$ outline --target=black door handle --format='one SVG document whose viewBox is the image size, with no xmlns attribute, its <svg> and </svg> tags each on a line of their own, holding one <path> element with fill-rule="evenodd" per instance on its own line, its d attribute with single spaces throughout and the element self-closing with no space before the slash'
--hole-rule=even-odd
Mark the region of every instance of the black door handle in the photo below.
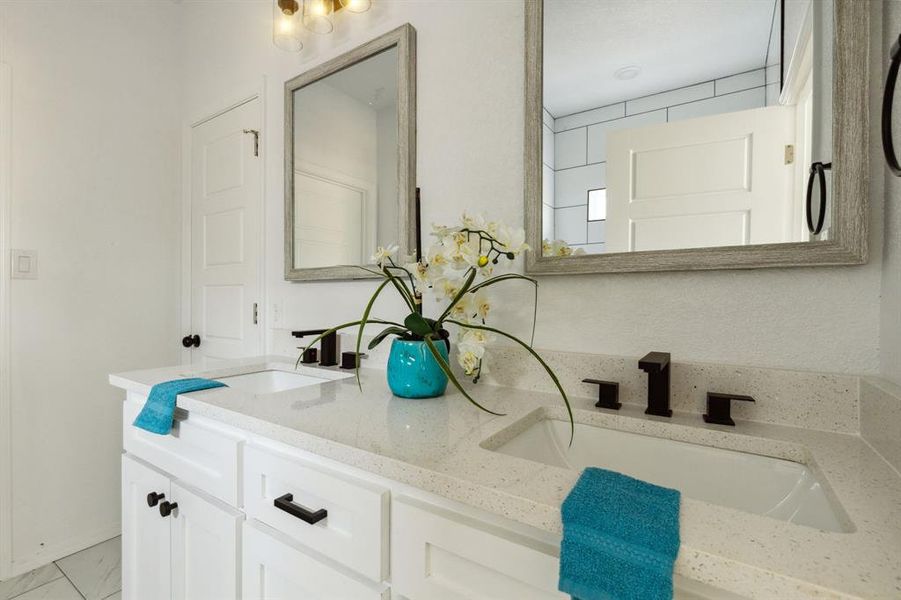
<svg viewBox="0 0 901 600">
<path fill-rule="evenodd" d="M 182 339 L 182 345 L 186 348 L 195 347 L 199 347 L 201 342 L 199 335 L 195 334 L 186 336 Z"/>
<path fill-rule="evenodd" d="M 178 504 L 174 502 L 163 501 L 159 506 L 159 510 L 161 517 L 168 517 L 174 510 L 178 508 Z"/>
<path fill-rule="evenodd" d="M 832 169 L 832 163 L 813 162 L 810 168 L 806 194 L 806 218 L 808 230 L 814 235 L 820 234 L 824 225 L 826 209 L 826 188 L 825 171 Z M 819 179 L 819 208 L 817 222 L 815 226 L 813 222 L 812 209 L 812 189 L 815 177 Z"/>
<path fill-rule="evenodd" d="M 165 494 L 163 493 L 152 492 L 147 495 L 147 503 L 149 507 L 156 507 L 160 500 L 165 499 Z"/>
<path fill-rule="evenodd" d="M 293 494 L 288 493 L 275 499 L 274 504 L 275 507 L 296 517 L 311 525 L 316 523 L 326 518 L 328 513 L 326 509 L 320 509 L 312 511 L 300 505 L 293 503 Z"/>
<path fill-rule="evenodd" d="M 892 124 L 893 102 L 898 73 L 901 62 L 901 35 L 892 46 L 890 53 L 890 65 L 887 73 L 883 99 L 881 128 L 884 154 L 890 170 L 896 176 L 901 176 L 901 167 L 896 156 L 892 136 Z"/>
</svg>

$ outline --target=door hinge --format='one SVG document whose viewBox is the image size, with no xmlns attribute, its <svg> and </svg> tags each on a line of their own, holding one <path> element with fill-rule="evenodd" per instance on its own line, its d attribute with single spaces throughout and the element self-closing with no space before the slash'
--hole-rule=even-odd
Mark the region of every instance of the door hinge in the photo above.
<svg viewBox="0 0 901 600">
<path fill-rule="evenodd" d="M 784 158 L 784 164 L 788 165 L 793 163 L 795 159 L 795 149 L 794 145 L 788 144 L 790 145 L 785 145 Z"/>
<path fill-rule="evenodd" d="M 254 302 L 253 304 L 252 317 L 254 326 L 255 325 L 257 325 L 259 316 L 258 303 Z"/>
<path fill-rule="evenodd" d="M 259 147 L 260 133 L 258 130 L 250 129 L 245 129 L 242 131 L 246 134 L 252 134 L 254 137 L 254 156 L 257 157 L 259 156 Z"/>
</svg>

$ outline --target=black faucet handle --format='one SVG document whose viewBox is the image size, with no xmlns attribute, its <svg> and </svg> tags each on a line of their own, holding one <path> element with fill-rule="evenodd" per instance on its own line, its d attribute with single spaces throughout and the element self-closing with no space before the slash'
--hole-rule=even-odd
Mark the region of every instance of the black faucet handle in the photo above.
<svg viewBox="0 0 901 600">
<path fill-rule="evenodd" d="M 639 368 L 646 372 L 658 372 L 664 369 L 669 365 L 671 357 L 671 353 L 654 351 L 649 353 L 639 360 Z"/>
<path fill-rule="evenodd" d="M 319 329 L 315 330 L 306 330 L 292 331 L 292 336 L 298 338 L 302 338 L 308 336 L 317 336 L 326 333 L 329 329 Z"/>
<path fill-rule="evenodd" d="M 735 422 L 731 417 L 731 400 L 741 401 L 756 402 L 753 397 L 745 395 L 716 393 L 708 392 L 707 397 L 707 411 L 703 416 L 703 420 L 708 423 L 731 426 L 735 426 Z"/>
<path fill-rule="evenodd" d="M 598 400 L 594 407 L 616 410 L 620 409 L 622 405 L 618 400 L 619 384 L 618 382 L 607 381 L 595 379 L 587 378 L 582 380 L 585 383 L 598 385 Z"/>
</svg>

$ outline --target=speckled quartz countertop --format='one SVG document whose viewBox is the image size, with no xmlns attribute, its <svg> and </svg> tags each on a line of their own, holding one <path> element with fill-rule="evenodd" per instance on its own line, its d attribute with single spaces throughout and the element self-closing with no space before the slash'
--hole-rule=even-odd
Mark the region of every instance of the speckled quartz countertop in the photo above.
<svg viewBox="0 0 901 600">
<path fill-rule="evenodd" d="M 561 532 L 560 505 L 578 477 L 577 471 L 541 464 L 490 450 L 544 417 L 567 418 L 557 395 L 480 384 L 473 389 L 479 401 L 506 416 L 497 417 L 477 410 L 455 391 L 431 400 L 396 399 L 388 390 L 383 369 L 362 369 L 362 394 L 353 378 L 330 381 L 319 385 L 257 396 L 229 387 L 178 396 L 179 408 L 253 433 L 554 533 Z M 850 533 L 828 532 L 683 497 L 681 511 L 681 548 L 676 565 L 677 574 L 755 598 L 901 598 L 901 477 L 858 436 L 742 421 L 735 428 L 707 425 L 695 413 L 675 413 L 671 419 L 650 417 L 627 405 L 620 411 L 600 411 L 588 398 L 572 398 L 576 422 L 803 462 L 825 479 L 850 521 Z M 212 369 L 194 371 L 181 367 L 137 371 L 110 376 L 113 385 L 145 395 L 154 383 L 189 375 L 219 377 L 285 365 L 286 358 L 268 357 L 225 362 Z"/>
</svg>

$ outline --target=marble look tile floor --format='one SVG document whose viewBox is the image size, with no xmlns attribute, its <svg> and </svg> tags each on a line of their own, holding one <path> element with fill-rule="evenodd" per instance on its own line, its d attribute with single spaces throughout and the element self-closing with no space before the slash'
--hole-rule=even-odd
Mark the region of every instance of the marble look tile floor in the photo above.
<svg viewBox="0 0 901 600">
<path fill-rule="evenodd" d="M 9 580 L 0 582 L 0 600 L 121 600 L 121 537 L 116 537 Z"/>
</svg>

